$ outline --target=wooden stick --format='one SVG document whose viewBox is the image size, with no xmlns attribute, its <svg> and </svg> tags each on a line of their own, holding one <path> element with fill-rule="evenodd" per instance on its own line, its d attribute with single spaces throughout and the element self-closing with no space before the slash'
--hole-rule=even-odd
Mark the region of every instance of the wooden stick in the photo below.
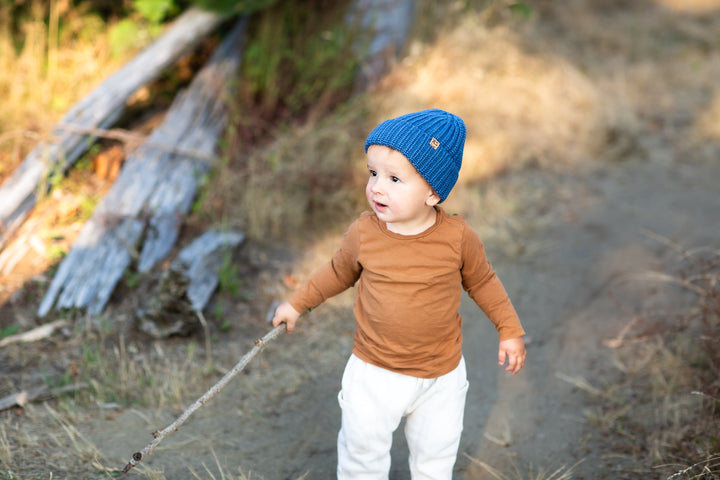
<svg viewBox="0 0 720 480">
<path fill-rule="evenodd" d="M 69 393 L 84 389 L 88 387 L 88 383 L 79 383 L 51 389 L 46 386 L 37 387 L 29 390 L 24 390 L 19 393 L 10 395 L 0 399 L 0 412 L 17 406 L 22 408 L 29 402 L 39 401 L 54 397 L 65 393 Z"/>
<path fill-rule="evenodd" d="M 166 438 L 169 434 L 179 429 L 182 424 L 199 408 L 209 401 L 227 385 L 231 379 L 245 368 L 248 364 L 258 353 L 264 349 L 268 342 L 274 339 L 286 330 L 286 326 L 284 323 L 274 328 L 263 337 L 256 340 L 253 348 L 241 358 L 239 362 L 213 386 L 189 407 L 171 424 L 162 430 L 153 432 L 154 440 L 139 452 L 133 453 L 131 459 L 121 472 L 126 473 L 132 468 L 138 464 L 158 446 L 160 442 Z"/>
<path fill-rule="evenodd" d="M 23 342 L 24 343 L 32 342 L 47 338 L 53 334 L 56 329 L 66 326 L 67 322 L 63 320 L 57 320 L 38 327 L 29 331 L 19 334 L 10 336 L 0 340 L 0 348 L 4 347 L 13 343 Z"/>
</svg>

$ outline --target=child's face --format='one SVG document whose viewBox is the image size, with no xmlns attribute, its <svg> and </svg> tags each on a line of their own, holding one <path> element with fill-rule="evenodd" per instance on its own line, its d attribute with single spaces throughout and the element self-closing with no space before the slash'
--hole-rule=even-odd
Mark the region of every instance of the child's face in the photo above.
<svg viewBox="0 0 720 480">
<path fill-rule="evenodd" d="M 369 173 L 369 177 L 366 189 L 366 197 L 371 207 L 380 220 L 385 221 L 391 231 L 408 235 L 422 232 L 435 222 L 435 213 L 432 207 L 438 203 L 440 199 L 427 182 L 417 171 L 405 156 L 396 150 L 382 145 L 371 145 L 367 152 L 367 162 Z"/>
</svg>

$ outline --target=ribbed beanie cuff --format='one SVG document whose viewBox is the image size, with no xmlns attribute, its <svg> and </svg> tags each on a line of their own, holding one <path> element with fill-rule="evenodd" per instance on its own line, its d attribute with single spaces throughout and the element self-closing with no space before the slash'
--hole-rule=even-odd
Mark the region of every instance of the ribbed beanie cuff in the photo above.
<svg viewBox="0 0 720 480">
<path fill-rule="evenodd" d="M 456 183 L 461 166 L 466 134 L 466 128 L 462 119 L 454 114 L 438 109 L 431 109 L 404 115 L 384 121 L 374 128 L 367 138 L 364 147 L 366 152 L 371 145 L 385 145 L 398 151 L 406 157 L 440 197 L 441 202 L 445 200 Z"/>
</svg>

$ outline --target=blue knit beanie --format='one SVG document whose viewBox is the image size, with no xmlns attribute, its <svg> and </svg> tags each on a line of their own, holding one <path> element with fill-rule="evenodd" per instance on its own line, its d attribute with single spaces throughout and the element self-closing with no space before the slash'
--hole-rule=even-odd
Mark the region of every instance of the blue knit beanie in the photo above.
<svg viewBox="0 0 720 480">
<path fill-rule="evenodd" d="M 466 128 L 462 119 L 448 112 L 438 109 L 431 109 L 404 115 L 384 121 L 374 128 L 367 138 L 364 147 L 366 153 L 371 145 L 382 145 L 395 149 L 405 156 L 439 196 L 441 202 L 445 200 L 457 181 L 461 166 L 466 134 Z"/>
</svg>

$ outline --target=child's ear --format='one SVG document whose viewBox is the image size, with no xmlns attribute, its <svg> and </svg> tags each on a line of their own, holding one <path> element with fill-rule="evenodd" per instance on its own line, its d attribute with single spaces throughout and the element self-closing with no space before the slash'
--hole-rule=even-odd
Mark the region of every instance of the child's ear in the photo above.
<svg viewBox="0 0 720 480">
<path fill-rule="evenodd" d="M 427 198 L 426 201 L 426 205 L 432 207 L 436 205 L 440 202 L 440 198 L 438 194 L 433 191 L 432 190 L 430 194 Z"/>
</svg>

